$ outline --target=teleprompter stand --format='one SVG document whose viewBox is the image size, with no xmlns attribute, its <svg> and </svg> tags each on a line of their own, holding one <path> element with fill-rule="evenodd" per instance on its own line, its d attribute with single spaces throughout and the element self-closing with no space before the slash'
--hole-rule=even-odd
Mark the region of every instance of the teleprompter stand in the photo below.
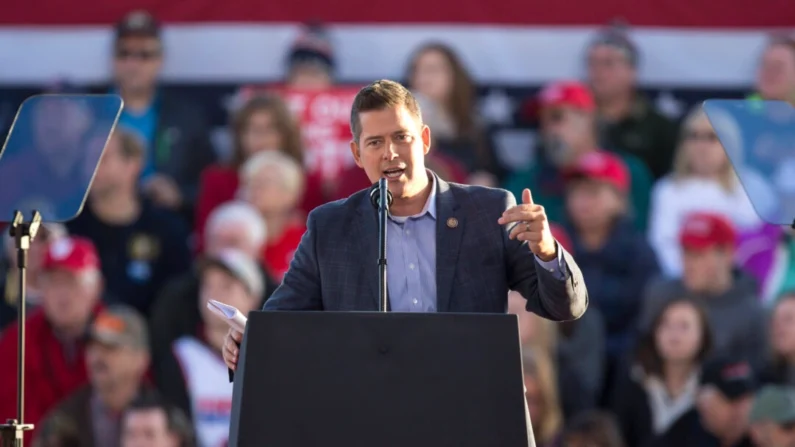
<svg viewBox="0 0 795 447">
<path fill-rule="evenodd" d="M 65 223 L 77 217 L 83 208 L 98 165 L 123 108 L 123 101 L 120 96 L 111 94 L 45 94 L 28 97 L 18 109 L 0 152 L 0 223 L 11 217 L 10 233 L 16 244 L 19 279 L 18 310 L 18 394 L 16 419 L 11 419 L 0 427 L 0 447 L 22 447 L 25 432 L 33 429 L 33 424 L 25 424 L 25 362 L 26 272 L 29 248 L 43 222 Z M 14 416 L 0 414 L 0 421 Z M 2 366 L 12 363 L 8 358 Z"/>
<path fill-rule="evenodd" d="M 25 222 L 22 212 L 16 211 L 10 226 L 10 234 L 14 240 L 17 252 L 18 280 L 18 341 L 17 364 L 17 419 L 8 419 L 6 424 L 0 426 L 0 447 L 22 447 L 24 431 L 32 430 L 35 426 L 24 423 L 24 397 L 25 385 L 24 381 L 25 339 L 26 283 L 26 271 L 29 248 L 36 235 L 41 224 L 41 214 L 34 210 L 31 222 Z"/>
<path fill-rule="evenodd" d="M 310 447 L 319 446 L 374 447 L 526 447 L 533 444 L 525 404 L 517 316 L 440 313 L 342 312 L 312 312 L 256 311 L 249 314 L 234 382 L 233 404 L 229 447 Z"/>
</svg>

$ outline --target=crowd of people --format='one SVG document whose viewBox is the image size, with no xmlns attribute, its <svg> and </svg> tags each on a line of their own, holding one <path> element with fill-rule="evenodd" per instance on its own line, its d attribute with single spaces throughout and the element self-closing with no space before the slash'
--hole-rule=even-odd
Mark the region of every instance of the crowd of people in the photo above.
<svg viewBox="0 0 795 447">
<path fill-rule="evenodd" d="M 417 95 L 434 142 L 426 164 L 447 181 L 505 188 L 520 197 L 524 187 L 547 210 L 558 243 L 572 253 L 582 270 L 590 298 L 589 310 L 579 320 L 556 324 L 524 311 L 523 298 L 512 291 L 507 310 L 518 315 L 522 343 L 526 394 L 537 444 L 541 447 L 607 447 L 722 446 L 795 447 L 795 239 L 788 229 L 761 221 L 744 188 L 766 188 L 768 179 L 741 183 L 701 106 L 676 123 L 659 113 L 637 88 L 638 50 L 625 30 L 608 29 L 595 35 L 587 50 L 587 79 L 553 82 L 527 101 L 524 114 L 538 125 L 540 137 L 531 164 L 507 168 L 496 162 L 489 136 L 477 113 L 473 80 L 452 49 L 436 42 L 418 48 L 407 67 L 406 85 Z M 232 388 L 220 352 L 228 326 L 208 313 L 206 301 L 217 298 L 245 312 L 260 308 L 279 284 L 304 233 L 307 214 L 316 207 L 370 186 L 366 175 L 353 164 L 342 165 L 333 175 L 306 161 L 314 151 L 328 150 L 310 145 L 300 121 L 280 94 L 244 85 L 229 125 L 230 153 L 215 148 L 201 110 L 188 99 L 168 92 L 157 84 L 165 55 L 158 22 L 146 12 L 133 12 L 116 24 L 112 83 L 96 91 L 119 93 L 126 103 L 118 126 L 111 136 L 81 216 L 65 224 L 44 224 L 29 251 L 25 421 L 37 425 L 29 437 L 39 447 L 225 446 L 231 411 Z M 320 28 L 309 27 L 288 51 L 289 73 L 282 87 L 320 91 L 335 85 L 333 49 Z M 761 56 L 753 97 L 795 103 L 795 40 L 773 37 Z M 0 359 L 16 359 L 18 280 L 14 242 L 6 235 L 0 273 Z M 16 416 L 15 368 L 0 368 L 0 417 Z"/>
</svg>

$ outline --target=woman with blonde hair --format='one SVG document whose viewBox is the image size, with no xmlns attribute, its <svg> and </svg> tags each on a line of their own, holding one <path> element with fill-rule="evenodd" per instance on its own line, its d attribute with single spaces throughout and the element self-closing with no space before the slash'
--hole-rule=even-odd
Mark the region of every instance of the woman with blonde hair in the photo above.
<svg viewBox="0 0 795 447">
<path fill-rule="evenodd" d="M 733 222 L 740 232 L 757 232 L 764 226 L 744 188 L 765 188 L 766 183 L 760 178 L 750 184 L 741 184 L 710 120 L 721 117 L 708 117 L 701 106 L 697 105 L 689 113 L 683 123 L 680 143 L 675 155 L 673 172 L 657 182 L 652 190 L 649 223 L 649 240 L 658 257 L 662 271 L 670 277 L 680 277 L 682 268 L 681 251 L 677 238 L 684 218 L 694 212 L 712 212 L 721 214 Z M 741 146 L 742 137 L 739 126 L 734 126 L 726 119 L 726 125 L 721 125 L 721 135 L 731 139 L 730 149 L 734 150 Z M 754 176 L 744 176 L 744 181 L 754 179 Z M 736 162 L 739 156 L 733 156 Z"/>
</svg>

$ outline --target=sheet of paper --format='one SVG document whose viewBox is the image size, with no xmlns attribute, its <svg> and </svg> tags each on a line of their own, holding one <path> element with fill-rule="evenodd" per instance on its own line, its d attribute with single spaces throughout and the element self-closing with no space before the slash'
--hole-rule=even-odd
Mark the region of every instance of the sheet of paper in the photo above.
<svg viewBox="0 0 795 447">
<path fill-rule="evenodd" d="M 246 316 L 236 308 L 227 304 L 214 300 L 209 300 L 207 307 L 216 315 L 228 323 L 230 327 L 240 332 L 244 332 L 247 320 Z"/>
</svg>

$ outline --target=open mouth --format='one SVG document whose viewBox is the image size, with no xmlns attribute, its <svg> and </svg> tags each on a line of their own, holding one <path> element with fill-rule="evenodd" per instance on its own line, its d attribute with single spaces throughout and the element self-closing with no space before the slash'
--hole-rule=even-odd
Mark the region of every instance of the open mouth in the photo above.
<svg viewBox="0 0 795 447">
<path fill-rule="evenodd" d="M 404 173 L 405 169 L 406 168 L 390 168 L 383 171 L 384 176 L 388 179 L 397 179 Z"/>
</svg>

